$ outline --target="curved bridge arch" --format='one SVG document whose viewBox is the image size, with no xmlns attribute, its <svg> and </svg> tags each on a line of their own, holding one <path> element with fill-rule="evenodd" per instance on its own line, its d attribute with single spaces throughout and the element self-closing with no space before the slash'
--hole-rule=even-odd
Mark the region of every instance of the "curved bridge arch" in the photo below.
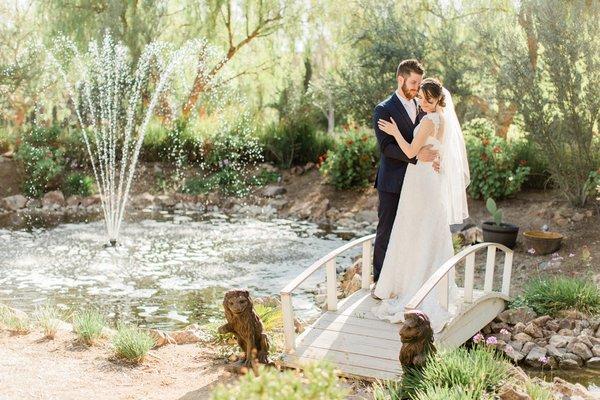
<svg viewBox="0 0 600 400">
<path fill-rule="evenodd" d="M 398 358 L 401 343 L 398 333 L 398 325 L 379 320 L 369 310 L 378 303 L 370 297 L 372 245 L 376 235 L 369 235 L 350 242 L 331 252 L 314 263 L 286 286 L 281 292 L 285 342 L 284 364 L 291 367 L 301 367 L 307 363 L 325 359 L 337 365 L 342 375 L 359 377 L 363 379 L 392 379 L 401 374 Z M 496 317 L 506 306 L 508 302 L 513 258 L 513 251 L 498 243 L 481 243 L 466 248 L 445 262 L 424 284 L 407 305 L 406 309 L 417 309 L 425 297 L 435 288 L 439 288 L 439 302 L 452 313 L 453 318 L 435 337 L 437 347 L 453 347 L 461 345 Z M 310 276 L 322 267 L 326 268 L 327 310 L 301 334 L 296 337 L 292 299 L 293 292 Z M 336 258 L 345 252 L 358 246 L 362 247 L 362 280 L 361 289 L 338 303 L 337 295 Z M 454 304 L 449 302 L 449 284 L 455 275 L 455 267 L 464 261 L 465 265 L 463 284 Z M 486 251 L 484 283 L 481 289 L 475 288 L 475 271 L 476 253 Z M 500 285 L 494 285 L 497 250 L 505 254 Z"/>
</svg>

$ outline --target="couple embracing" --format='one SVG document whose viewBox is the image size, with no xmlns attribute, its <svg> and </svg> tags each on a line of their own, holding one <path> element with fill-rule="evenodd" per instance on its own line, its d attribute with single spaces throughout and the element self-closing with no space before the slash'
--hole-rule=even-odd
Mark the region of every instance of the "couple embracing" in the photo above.
<svg viewBox="0 0 600 400">
<path fill-rule="evenodd" d="M 449 92 L 434 78 L 423 79 L 424 69 L 417 60 L 404 60 L 399 64 L 396 75 L 398 86 L 395 93 L 375 107 L 373 123 L 381 155 L 375 183 L 379 196 L 378 223 L 374 249 L 373 269 L 375 283 L 370 295 L 381 302 L 371 310 L 378 317 L 395 323 L 403 321 L 404 308 L 414 295 L 442 264 L 454 255 L 450 225 L 462 223 L 468 216 L 466 191 L 470 178 L 464 140 Z M 452 316 L 438 301 L 440 288 L 436 287 L 421 304 L 419 309 L 429 316 L 434 332 L 439 332 Z M 451 303 L 456 294 L 456 285 L 451 275 L 449 293 Z"/>
</svg>

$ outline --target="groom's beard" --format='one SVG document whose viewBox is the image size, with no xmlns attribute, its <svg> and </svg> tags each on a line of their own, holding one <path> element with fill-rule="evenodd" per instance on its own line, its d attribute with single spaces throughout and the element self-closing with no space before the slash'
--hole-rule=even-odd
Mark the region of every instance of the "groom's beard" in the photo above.
<svg viewBox="0 0 600 400">
<path fill-rule="evenodd" d="M 405 84 L 403 84 L 401 88 L 402 91 L 406 99 L 411 100 L 416 96 L 417 92 L 416 90 L 411 90 L 407 88 Z"/>
</svg>

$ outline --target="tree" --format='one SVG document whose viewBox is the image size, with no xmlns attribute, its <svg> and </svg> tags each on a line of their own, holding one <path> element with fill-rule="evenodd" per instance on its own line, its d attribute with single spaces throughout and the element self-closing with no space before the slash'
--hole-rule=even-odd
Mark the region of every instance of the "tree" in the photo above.
<svg viewBox="0 0 600 400">
<path fill-rule="evenodd" d="M 506 36 L 502 54 L 504 62 L 500 76 L 503 83 L 503 95 L 511 99 L 518 108 L 530 137 L 539 144 L 550 161 L 549 166 L 553 179 L 565 196 L 575 204 L 584 205 L 590 193 L 589 181 L 591 172 L 596 170 L 600 162 L 600 144 L 598 138 L 598 126 L 600 115 L 600 98 L 597 94 L 600 83 L 600 44 L 597 39 L 599 33 L 600 3 L 581 0 L 567 2 L 556 0 L 528 0 L 521 3 L 519 13 L 521 31 Z"/>
</svg>

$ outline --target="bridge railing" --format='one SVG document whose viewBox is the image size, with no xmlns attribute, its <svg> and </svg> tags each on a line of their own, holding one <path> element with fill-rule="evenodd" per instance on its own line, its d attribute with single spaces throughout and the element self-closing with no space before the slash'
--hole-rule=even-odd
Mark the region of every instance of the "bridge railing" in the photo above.
<svg viewBox="0 0 600 400">
<path fill-rule="evenodd" d="M 440 283 L 439 301 L 441 305 L 448 309 L 449 305 L 449 286 L 452 278 L 454 278 L 455 266 L 465 259 L 464 295 L 463 302 L 468 303 L 473 303 L 474 276 L 475 258 L 478 251 L 487 249 L 486 265 L 483 290 L 485 294 L 493 292 L 494 275 L 496 255 L 496 251 L 500 250 L 505 253 L 501 290 L 500 293 L 508 297 L 509 295 L 511 275 L 512 271 L 513 251 L 507 247 L 498 243 L 492 243 L 486 242 L 467 247 L 444 263 L 426 282 L 413 297 L 405 307 L 406 310 L 417 309 L 428 294 Z"/>
<path fill-rule="evenodd" d="M 294 312 L 292 302 L 292 293 L 307 279 L 314 273 L 324 266 L 326 270 L 326 285 L 327 307 L 328 311 L 333 311 L 337 310 L 337 281 L 336 258 L 347 251 L 362 244 L 362 277 L 361 288 L 368 289 L 371 283 L 372 249 L 375 233 L 367 236 L 354 240 L 331 252 L 314 263 L 291 282 L 282 289 L 280 293 L 281 297 L 285 343 L 285 351 L 289 353 L 295 349 L 295 339 Z"/>
</svg>

